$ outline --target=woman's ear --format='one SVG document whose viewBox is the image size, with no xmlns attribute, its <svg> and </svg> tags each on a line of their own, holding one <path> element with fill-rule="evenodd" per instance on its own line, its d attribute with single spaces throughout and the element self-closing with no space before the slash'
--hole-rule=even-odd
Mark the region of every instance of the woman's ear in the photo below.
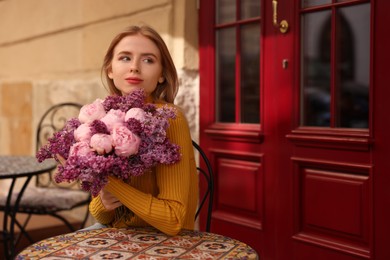
<svg viewBox="0 0 390 260">
<path fill-rule="evenodd" d="M 164 83 L 165 79 L 162 75 L 158 80 L 158 81 L 160 84 Z"/>
<path fill-rule="evenodd" d="M 111 65 L 107 70 L 107 76 L 111 79 L 113 79 L 113 75 L 112 68 Z"/>
</svg>

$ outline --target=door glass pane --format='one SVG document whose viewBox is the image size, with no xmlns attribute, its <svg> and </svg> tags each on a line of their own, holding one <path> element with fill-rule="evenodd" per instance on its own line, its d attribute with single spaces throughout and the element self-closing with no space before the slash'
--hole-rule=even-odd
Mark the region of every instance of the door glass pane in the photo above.
<svg viewBox="0 0 390 260">
<path fill-rule="evenodd" d="M 216 35 L 216 42 L 217 46 L 216 51 L 216 88 L 216 117 L 218 122 L 235 122 L 235 100 L 236 96 L 235 89 L 235 63 L 236 43 L 235 41 L 236 37 L 235 28 L 225 28 L 218 31 Z"/>
<path fill-rule="evenodd" d="M 332 3 L 332 0 L 302 0 L 302 8 L 318 6 L 326 4 L 328 4 Z"/>
<path fill-rule="evenodd" d="M 370 44 L 370 4 L 363 4 L 361 5 L 351 6 L 339 9 L 336 22 L 337 31 L 336 58 L 337 77 L 338 81 L 336 84 L 338 102 L 336 112 L 336 126 L 350 128 L 368 128 L 369 92 Z"/>
<path fill-rule="evenodd" d="M 260 16 L 260 10 L 261 12 L 260 6 L 260 0 L 241 0 L 240 3 L 241 3 L 240 10 L 241 8 L 240 17 L 241 19 L 245 19 L 249 18 L 258 17 Z"/>
<path fill-rule="evenodd" d="M 302 16 L 301 54 L 301 115 L 301 124 L 307 126 L 330 126 L 330 81 L 331 77 L 330 67 L 331 53 L 330 49 L 331 15 L 331 11 L 322 11 L 321 12 L 309 13 Z"/>
<path fill-rule="evenodd" d="M 215 22 L 218 24 L 224 23 L 233 22 L 236 20 L 236 1 L 228 0 L 217 0 L 216 3 L 216 9 L 217 7 L 216 14 L 217 21 Z"/>
<path fill-rule="evenodd" d="M 259 123 L 260 121 L 259 91 L 260 87 L 259 80 L 260 62 L 259 64 L 260 56 L 260 29 L 258 24 L 242 26 L 241 29 L 241 64 L 240 68 L 241 78 L 240 90 L 241 102 L 241 123 Z"/>
</svg>

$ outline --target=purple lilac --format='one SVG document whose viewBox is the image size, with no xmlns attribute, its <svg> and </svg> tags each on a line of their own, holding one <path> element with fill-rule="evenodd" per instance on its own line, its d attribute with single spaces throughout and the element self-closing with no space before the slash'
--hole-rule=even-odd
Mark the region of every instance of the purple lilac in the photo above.
<svg viewBox="0 0 390 260">
<path fill-rule="evenodd" d="M 106 112 L 110 111 L 111 109 L 115 109 L 115 110 L 119 109 L 119 106 L 121 102 L 122 96 L 114 95 L 113 96 L 109 96 L 104 100 L 102 104 L 105 109 Z"/>
<path fill-rule="evenodd" d="M 105 123 L 100 120 L 95 120 L 90 124 L 91 134 L 92 135 L 93 135 L 97 133 L 104 134 L 108 134 L 110 133 Z"/>
<path fill-rule="evenodd" d="M 122 110 L 120 111 L 126 112 L 131 108 L 142 108 L 144 104 L 145 95 L 144 90 L 140 89 L 134 91 L 128 95 L 124 96 L 115 95 L 107 97 L 103 102 L 103 106 L 104 106 L 106 112 L 107 112 L 111 109 Z"/>
<path fill-rule="evenodd" d="M 65 159 L 67 159 L 69 155 L 69 149 L 71 145 L 75 143 L 74 134 L 74 130 L 70 131 L 66 131 L 66 129 L 61 130 L 61 131 L 54 133 L 52 137 L 48 139 L 48 143 L 41 148 L 37 153 L 36 157 L 40 163 L 41 162 L 49 158 L 53 158 L 57 160 L 56 156 L 57 154 L 61 156 Z"/>
<path fill-rule="evenodd" d="M 69 119 L 66 123 L 64 127 L 64 129 L 67 129 L 69 131 L 73 131 L 78 128 L 81 124 L 82 123 L 78 120 L 80 119 L 74 118 L 70 118 L 72 119 Z"/>
<path fill-rule="evenodd" d="M 139 120 L 133 118 L 129 118 L 125 123 L 126 127 L 135 134 L 139 136 L 140 136 L 141 132 L 143 131 L 142 126 Z"/>
<path fill-rule="evenodd" d="M 108 180 L 108 176 L 112 168 L 116 161 L 112 156 L 104 156 L 95 155 L 91 156 L 73 156 L 69 157 L 65 165 L 66 166 L 59 166 L 57 175 L 56 173 L 55 181 L 59 183 L 64 182 L 80 181 L 82 187 L 90 187 L 92 195 L 96 196 L 103 187 L 107 184 Z"/>
</svg>

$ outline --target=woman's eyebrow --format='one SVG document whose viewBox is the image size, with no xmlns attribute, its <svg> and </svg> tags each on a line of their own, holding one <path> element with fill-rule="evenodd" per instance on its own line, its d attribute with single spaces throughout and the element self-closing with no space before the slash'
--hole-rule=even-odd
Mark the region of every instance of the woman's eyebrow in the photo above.
<svg viewBox="0 0 390 260">
<path fill-rule="evenodd" d="M 140 55 L 145 56 L 153 56 L 157 58 L 157 55 L 154 53 L 143 53 Z"/>
<path fill-rule="evenodd" d="M 116 54 L 118 55 L 131 55 L 134 53 L 127 51 L 120 51 L 120 52 Z M 141 53 L 141 56 L 152 56 L 156 58 L 159 57 L 154 53 Z"/>
</svg>

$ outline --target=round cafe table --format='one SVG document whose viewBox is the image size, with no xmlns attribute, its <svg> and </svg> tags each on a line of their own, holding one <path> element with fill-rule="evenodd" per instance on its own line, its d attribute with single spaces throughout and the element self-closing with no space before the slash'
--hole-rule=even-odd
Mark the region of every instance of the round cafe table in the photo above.
<svg viewBox="0 0 390 260">
<path fill-rule="evenodd" d="M 5 194 L 0 194 L 0 209 L 3 213 L 3 223 L 1 233 L 1 240 L 4 246 L 4 253 L 3 257 L 6 259 L 13 259 L 15 251 L 15 226 L 18 225 L 21 230 L 20 232 L 27 236 L 28 234 L 17 220 L 16 216 L 17 216 L 19 206 L 24 193 L 32 177 L 39 175 L 52 170 L 56 168 L 57 164 L 54 160 L 48 160 L 42 163 L 38 163 L 36 158 L 33 156 L 0 156 L 0 181 L 8 179 L 12 181 Z M 19 191 L 16 187 L 17 180 L 21 180 L 23 183 Z"/>
<path fill-rule="evenodd" d="M 24 259 L 161 259 L 258 259 L 258 255 L 251 247 L 240 241 L 224 236 L 211 233 L 185 230 L 181 231 L 177 236 L 169 236 L 153 228 L 128 228 L 122 229 L 108 228 L 94 230 L 73 232 L 46 239 L 31 245 L 20 252 L 15 259 L 19 260 Z"/>
</svg>

